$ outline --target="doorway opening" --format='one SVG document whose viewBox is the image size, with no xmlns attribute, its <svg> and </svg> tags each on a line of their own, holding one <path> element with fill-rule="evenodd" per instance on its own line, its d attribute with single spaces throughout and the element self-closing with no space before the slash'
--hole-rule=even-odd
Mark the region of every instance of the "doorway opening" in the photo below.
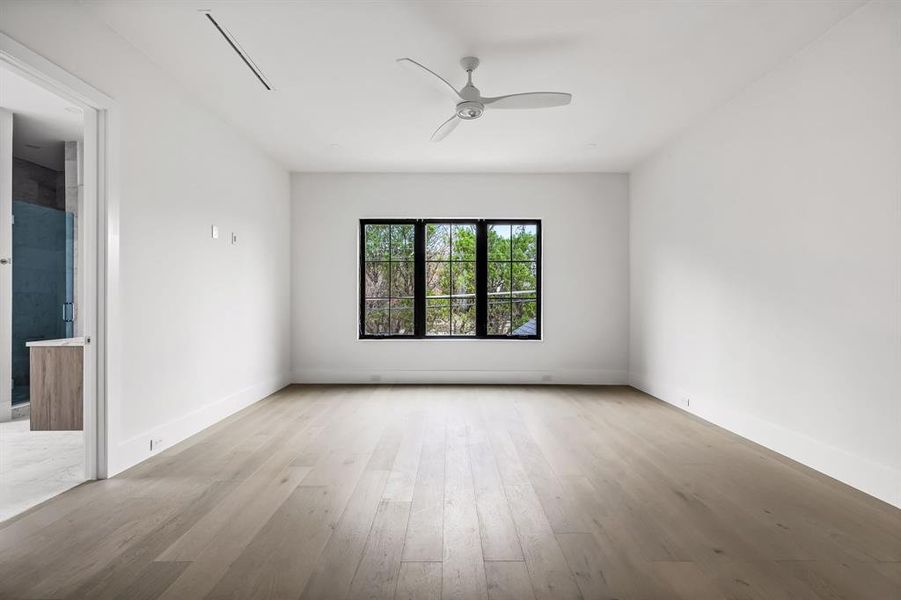
<svg viewBox="0 0 901 600">
<path fill-rule="evenodd" d="M 111 243 L 114 220 L 109 218 L 107 149 L 109 98 L 0 33 L 0 522 L 9 518 L 84 481 L 104 477 L 108 474 L 106 397 L 108 388 L 106 347 L 109 336 L 106 299 L 109 289 L 109 257 L 116 265 L 117 245 Z"/>
<path fill-rule="evenodd" d="M 4 145 L 12 151 L 3 153 L 4 169 L 11 171 L 11 194 L 4 192 L 2 246 L 11 252 L 3 252 L 3 319 L 10 321 L 0 338 L 3 349 L 3 362 L 9 365 L 9 379 L 4 377 L 0 405 L 0 520 L 6 519 L 84 481 L 83 374 L 83 339 L 80 335 L 81 281 L 78 220 L 83 197 L 83 161 L 84 119 L 80 108 L 0 64 L 0 117 L 4 122 Z"/>
</svg>

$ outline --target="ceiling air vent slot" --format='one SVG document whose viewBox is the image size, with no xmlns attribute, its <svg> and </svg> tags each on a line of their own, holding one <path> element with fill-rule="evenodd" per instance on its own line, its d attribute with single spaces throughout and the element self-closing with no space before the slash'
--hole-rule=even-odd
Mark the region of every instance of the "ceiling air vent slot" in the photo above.
<svg viewBox="0 0 901 600">
<path fill-rule="evenodd" d="M 254 62 L 244 50 L 230 32 L 224 27 L 218 23 L 211 13 L 207 11 L 202 12 L 228 43 L 232 49 L 236 52 L 245 64 L 253 73 L 260 82 L 268 91 L 272 91 L 272 87 L 266 78 Z"/>
</svg>

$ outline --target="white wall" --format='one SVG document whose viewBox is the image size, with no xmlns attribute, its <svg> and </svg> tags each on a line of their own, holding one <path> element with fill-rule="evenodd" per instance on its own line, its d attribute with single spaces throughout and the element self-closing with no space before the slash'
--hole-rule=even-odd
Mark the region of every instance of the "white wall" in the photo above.
<svg viewBox="0 0 901 600">
<path fill-rule="evenodd" d="M 284 385 L 289 379 L 290 362 L 289 321 L 289 177 L 286 171 L 240 137 L 232 128 L 189 99 L 175 83 L 93 16 L 89 9 L 71 2 L 4 2 L 0 8 L 0 30 L 113 98 L 118 103 L 114 118 L 118 124 L 121 272 L 121 349 L 116 357 L 123 386 L 109 397 L 111 471 L 117 471 L 149 456 L 149 438 L 162 438 L 166 447 Z M 219 240 L 213 241 L 208 230 L 215 222 L 223 232 Z M 227 238 L 235 230 L 240 244 L 231 247 Z"/>
<path fill-rule="evenodd" d="M 379 376 L 382 381 L 421 382 L 543 382 L 549 376 L 554 383 L 623 383 L 627 380 L 628 314 L 628 187 L 626 176 L 593 174 L 557 175 L 317 174 L 294 174 L 292 179 L 293 307 L 293 369 L 296 382 L 368 382 Z M 495 218 L 541 218 L 543 226 L 543 341 L 435 340 L 358 340 L 358 222 L 367 217 L 447 218 L 456 217 Z"/>
<path fill-rule="evenodd" d="M 901 3 L 871 3 L 855 13 L 798 56 L 756 84 L 631 174 L 631 368 L 633 384 L 681 407 L 690 397 L 690 411 L 901 507 L 901 37 Z"/>
</svg>

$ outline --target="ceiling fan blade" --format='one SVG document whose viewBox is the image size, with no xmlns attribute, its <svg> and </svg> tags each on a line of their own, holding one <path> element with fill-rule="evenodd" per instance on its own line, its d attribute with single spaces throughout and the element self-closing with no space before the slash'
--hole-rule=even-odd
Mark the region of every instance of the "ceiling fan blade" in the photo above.
<svg viewBox="0 0 901 600">
<path fill-rule="evenodd" d="M 402 65 L 417 69 L 419 72 L 424 71 L 436 78 L 450 89 L 456 97 L 461 98 L 458 90 L 445 79 L 430 69 L 415 60 L 408 58 L 399 58 L 395 61 Z"/>
<path fill-rule="evenodd" d="M 439 128 L 432 134 L 431 139 L 432 142 L 438 142 L 442 140 L 455 130 L 459 124 L 461 119 L 455 114 L 453 116 L 439 126 Z"/>
<path fill-rule="evenodd" d="M 568 93 L 552 92 L 528 92 L 488 98 L 482 98 L 480 102 L 493 108 L 508 109 L 524 109 L 543 108 L 561 106 L 569 104 L 572 99 L 572 95 Z"/>
</svg>

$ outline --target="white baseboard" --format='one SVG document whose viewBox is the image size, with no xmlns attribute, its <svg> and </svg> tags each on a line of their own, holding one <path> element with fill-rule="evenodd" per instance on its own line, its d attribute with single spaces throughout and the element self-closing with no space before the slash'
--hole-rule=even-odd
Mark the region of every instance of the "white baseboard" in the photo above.
<svg viewBox="0 0 901 600">
<path fill-rule="evenodd" d="M 771 422 L 723 408 L 712 402 L 706 402 L 675 387 L 653 381 L 633 372 L 630 376 L 631 385 L 676 407 L 776 452 L 894 506 L 901 508 L 901 472 L 881 463 L 877 463 Z M 691 396 L 691 405 L 687 406 L 683 400 Z"/>
<path fill-rule="evenodd" d="M 110 457 L 110 477 L 145 460 L 163 449 L 170 447 L 218 422 L 236 412 L 261 400 L 289 384 L 289 376 L 280 376 L 245 388 L 221 399 L 207 404 L 187 414 L 124 441 L 117 445 L 117 452 Z M 150 451 L 150 442 L 155 439 L 163 441 L 159 447 Z"/>
<path fill-rule="evenodd" d="M 483 370 L 382 370 L 360 369 L 302 369 L 295 371 L 293 378 L 294 383 L 362 384 L 385 383 L 410 384 L 544 384 L 549 385 L 560 384 L 583 385 L 627 385 L 629 380 L 627 371 L 611 370 L 549 370 L 545 371 Z"/>
</svg>

